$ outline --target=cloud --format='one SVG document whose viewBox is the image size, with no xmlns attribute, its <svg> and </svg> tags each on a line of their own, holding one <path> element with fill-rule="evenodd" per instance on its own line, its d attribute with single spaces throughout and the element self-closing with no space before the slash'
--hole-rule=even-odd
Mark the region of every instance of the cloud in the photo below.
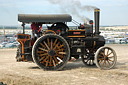
<svg viewBox="0 0 128 85">
<path fill-rule="evenodd" d="M 4 7 L 8 8 L 12 7 L 10 8 L 15 7 L 23 7 L 23 6 L 12 4 L 14 3 L 2 3 L 4 4 L 0 4 L 0 7 Z"/>
</svg>

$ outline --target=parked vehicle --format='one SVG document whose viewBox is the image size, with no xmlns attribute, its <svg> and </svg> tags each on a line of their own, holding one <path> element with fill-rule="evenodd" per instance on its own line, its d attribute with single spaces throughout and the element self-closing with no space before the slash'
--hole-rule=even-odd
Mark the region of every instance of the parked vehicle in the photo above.
<svg viewBox="0 0 128 85">
<path fill-rule="evenodd" d="M 3 42 L 1 43 L 0 44 L 1 49 L 2 48 L 6 46 L 5 45 L 9 42 Z"/>
<path fill-rule="evenodd" d="M 0 48 L 3 48 L 5 46 L 1 44 L 0 43 Z"/>
<path fill-rule="evenodd" d="M 20 44 L 17 40 L 16 42 L 13 42 L 13 45 L 16 47 Z"/>
<path fill-rule="evenodd" d="M 7 48 L 13 47 L 13 43 L 9 43 L 4 46 Z"/>
</svg>

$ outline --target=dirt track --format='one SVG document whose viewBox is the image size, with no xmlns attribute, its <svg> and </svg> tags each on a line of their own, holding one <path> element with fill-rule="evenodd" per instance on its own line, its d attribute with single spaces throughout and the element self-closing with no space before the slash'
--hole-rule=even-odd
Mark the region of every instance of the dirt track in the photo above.
<svg viewBox="0 0 128 85">
<path fill-rule="evenodd" d="M 67 64 L 63 71 L 43 71 L 43 70 L 38 68 L 38 67 L 35 63 L 21 62 L 17 62 L 15 61 L 16 49 L 0 49 L 0 82 L 3 82 L 7 84 L 8 85 L 48 85 L 86 85 L 110 85 L 108 84 L 115 85 L 128 85 L 128 45 L 107 45 L 111 47 L 116 51 L 118 58 L 117 65 L 114 69 L 108 70 L 101 70 L 99 69 L 95 66 L 91 67 L 87 67 L 79 60 L 72 63 L 70 62 Z"/>
</svg>

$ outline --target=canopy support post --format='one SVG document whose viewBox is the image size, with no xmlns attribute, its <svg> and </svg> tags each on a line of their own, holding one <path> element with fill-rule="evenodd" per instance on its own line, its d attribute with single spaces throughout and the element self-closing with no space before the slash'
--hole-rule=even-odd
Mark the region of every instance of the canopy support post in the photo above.
<svg viewBox="0 0 128 85">
<path fill-rule="evenodd" d="M 23 27 L 23 34 L 25 34 L 25 23 L 23 22 L 21 26 Z"/>
</svg>

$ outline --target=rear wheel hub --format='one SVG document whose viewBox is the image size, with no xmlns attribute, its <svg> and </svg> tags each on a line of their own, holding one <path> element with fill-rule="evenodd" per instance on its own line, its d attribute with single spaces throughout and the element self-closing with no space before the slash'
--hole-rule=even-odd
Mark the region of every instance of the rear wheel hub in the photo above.
<svg viewBox="0 0 128 85">
<path fill-rule="evenodd" d="M 55 56 L 56 54 L 56 52 L 55 51 L 51 49 L 51 50 L 48 51 L 48 54 L 51 56 Z"/>
</svg>

